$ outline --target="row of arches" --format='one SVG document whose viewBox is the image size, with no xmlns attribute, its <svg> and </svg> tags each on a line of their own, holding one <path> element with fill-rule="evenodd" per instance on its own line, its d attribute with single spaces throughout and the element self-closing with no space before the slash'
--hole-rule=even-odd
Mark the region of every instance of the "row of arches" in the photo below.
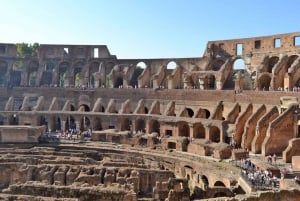
<svg viewBox="0 0 300 201">
<path fill-rule="evenodd" d="M 74 61 L 64 60 L 60 61 L 52 60 L 45 61 L 44 63 L 40 63 L 36 60 L 26 61 L 28 60 L 18 60 L 12 61 L 0 60 L 0 85 L 23 86 L 58 86 L 56 87 L 79 86 L 83 85 L 94 88 L 95 87 L 109 86 L 109 74 L 113 69 L 114 66 L 119 65 L 116 61 L 106 61 L 104 62 L 96 60 L 88 62 L 81 60 Z M 137 61 L 136 65 L 128 64 L 123 65 L 132 67 L 136 69 L 132 74 L 130 79 L 127 84 L 131 86 L 137 86 L 139 77 L 147 67 L 151 67 L 151 63 L 148 61 Z M 117 77 L 114 83 L 111 87 L 117 87 L 124 84 L 124 71 L 120 71 L 121 75 Z M 173 60 L 169 60 L 161 63 L 166 63 L 166 70 L 175 70 L 179 65 Z M 205 82 L 208 88 L 215 89 L 215 76 L 209 76 Z M 224 62 L 220 60 L 215 62 L 214 66 L 219 65 Z M 167 83 L 164 83 L 165 87 L 169 87 Z M 214 70 L 219 70 L 215 67 L 213 67 Z M 150 88 L 151 84 L 149 84 Z"/>
<path fill-rule="evenodd" d="M 257 80 L 257 86 L 259 90 L 263 90 L 267 91 L 272 90 L 290 90 L 294 87 L 300 87 L 300 76 L 298 71 L 299 67 L 299 55 L 292 55 L 288 56 L 286 55 L 279 58 L 278 56 L 273 56 L 269 58 L 267 56 L 264 60 L 263 64 L 259 70 Z M 290 71 L 292 66 L 293 66 L 297 67 L 293 69 L 293 72 L 288 72 Z"/>
<path fill-rule="evenodd" d="M 218 126 L 211 125 L 208 127 L 199 122 L 192 125 L 185 121 L 181 121 L 175 124 L 174 126 L 173 123 L 163 122 L 159 121 L 155 119 L 147 119 L 139 117 L 126 117 L 110 118 L 108 114 L 106 117 L 99 116 L 79 115 L 81 116 L 67 115 L 46 115 L 42 116 L 38 116 L 36 120 L 38 126 L 45 125 L 49 130 L 54 131 L 65 131 L 71 129 L 73 129 L 81 131 L 85 131 L 89 128 L 93 130 L 102 130 L 114 128 L 123 131 L 130 131 L 134 133 L 140 132 L 145 133 L 156 133 L 162 136 L 171 136 L 176 135 L 179 137 L 184 137 L 198 139 L 208 139 L 214 142 L 218 143 L 222 141 L 221 130 Z M 8 116 L 8 125 L 18 125 L 22 123 L 26 125 L 30 125 L 30 123 L 20 119 L 16 114 Z M 5 117 L 2 116 L 0 119 L 2 124 L 5 124 Z M 169 125 L 173 125 L 171 133 Z"/>
</svg>

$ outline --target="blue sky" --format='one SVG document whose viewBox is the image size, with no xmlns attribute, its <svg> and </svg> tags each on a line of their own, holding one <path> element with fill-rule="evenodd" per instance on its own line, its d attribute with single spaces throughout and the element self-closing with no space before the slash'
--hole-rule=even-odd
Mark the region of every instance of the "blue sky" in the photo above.
<svg viewBox="0 0 300 201">
<path fill-rule="evenodd" d="M 207 41 L 251 37 L 287 33 L 300 31 L 299 15 L 300 1 L 294 0 L 194 0 L 1 0 L 1 22 L 0 43 L 32 43 L 37 42 L 41 44 L 75 44 L 98 45 L 107 45 L 111 53 L 121 59 L 132 58 L 156 58 L 179 57 L 202 57 Z"/>
</svg>

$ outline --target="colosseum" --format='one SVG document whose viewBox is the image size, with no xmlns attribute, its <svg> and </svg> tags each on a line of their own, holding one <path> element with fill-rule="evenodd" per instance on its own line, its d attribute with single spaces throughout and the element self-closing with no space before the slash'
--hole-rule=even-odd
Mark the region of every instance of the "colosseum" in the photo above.
<svg viewBox="0 0 300 201">
<path fill-rule="evenodd" d="M 215 41 L 209 41 L 202 57 L 192 58 L 120 59 L 112 55 L 106 45 L 62 45 L 40 44 L 35 55 L 21 57 L 18 53 L 17 44 L 0 44 L 0 134 L 0 200 L 33 201 L 161 201 L 216 200 L 239 201 L 295 201 L 300 200 L 300 140 L 299 136 L 300 58 L 300 32 L 267 36 Z"/>
</svg>

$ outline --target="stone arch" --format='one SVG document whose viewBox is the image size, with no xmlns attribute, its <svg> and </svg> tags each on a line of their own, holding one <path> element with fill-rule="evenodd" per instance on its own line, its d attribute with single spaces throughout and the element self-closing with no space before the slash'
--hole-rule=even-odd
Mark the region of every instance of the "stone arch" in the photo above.
<svg viewBox="0 0 300 201">
<path fill-rule="evenodd" d="M 136 88 L 138 85 L 138 79 L 139 77 L 146 68 L 147 67 L 145 63 L 141 61 L 142 62 L 137 63 L 135 67 L 133 68 L 135 68 L 130 80 L 129 80 L 128 84 L 134 88 Z"/>
<path fill-rule="evenodd" d="M 204 126 L 200 123 L 196 123 L 195 125 L 194 123 L 193 132 L 193 137 L 197 139 L 197 138 L 200 139 L 204 139 L 205 137 L 205 130 Z"/>
<path fill-rule="evenodd" d="M 178 64 L 174 61 L 172 60 L 168 62 L 167 65 L 167 69 L 176 69 L 177 65 Z"/>
<path fill-rule="evenodd" d="M 98 87 L 99 86 L 99 82 L 97 77 L 96 75 L 99 71 L 100 62 L 96 61 L 94 61 L 90 63 L 89 67 L 88 80 L 89 84 L 88 85 L 92 88 Z"/>
<path fill-rule="evenodd" d="M 193 109 L 190 108 L 186 108 L 187 112 L 189 116 L 189 117 L 193 117 L 194 116 L 194 112 Z"/>
<path fill-rule="evenodd" d="M 221 181 L 217 181 L 214 183 L 214 187 L 218 187 L 216 186 L 221 187 L 226 187 L 224 183 Z"/>
<path fill-rule="evenodd" d="M 270 58 L 269 61 L 267 69 L 267 72 L 272 73 L 272 70 L 275 65 L 279 60 L 279 57 L 278 56 L 274 56 Z"/>
<path fill-rule="evenodd" d="M 146 69 L 147 66 L 145 62 L 141 61 L 136 64 L 136 68 Z"/>
<path fill-rule="evenodd" d="M 239 58 L 235 60 L 233 64 L 233 70 L 246 70 L 246 68 L 244 60 L 240 58 Z"/>
<path fill-rule="evenodd" d="M 72 104 L 70 104 L 70 109 L 69 107 L 70 110 L 68 111 L 75 111 L 75 106 Z"/>
<path fill-rule="evenodd" d="M 74 67 L 74 72 L 73 76 L 74 80 L 73 79 L 71 85 L 76 86 L 74 87 L 79 86 L 81 85 L 81 80 L 82 76 L 81 74 L 82 70 L 84 67 L 84 63 L 81 61 L 79 61 L 75 63 L 73 69 Z M 86 84 L 85 82 L 84 84 Z"/>
<path fill-rule="evenodd" d="M 132 126 L 132 123 L 130 119 L 128 118 L 121 118 L 120 121 L 120 130 L 122 131 L 126 131 L 126 130 L 130 131 Z"/>
<path fill-rule="evenodd" d="M 49 62 L 45 63 L 45 69 L 43 69 L 47 72 L 53 72 L 55 69 L 55 63 L 51 61 L 47 61 Z"/>
<path fill-rule="evenodd" d="M 208 109 L 200 108 L 198 111 L 196 116 L 194 117 L 198 118 L 202 118 L 207 119 L 210 117 L 210 111 Z"/>
<path fill-rule="evenodd" d="M 15 61 L 13 64 L 13 70 L 10 74 L 10 85 L 13 86 L 19 86 L 21 85 L 22 69 L 23 69 L 25 65 L 23 61 Z"/>
<path fill-rule="evenodd" d="M 219 71 L 224 63 L 225 63 L 225 61 L 221 59 L 219 59 L 215 60 L 212 64 L 211 70 L 212 69 L 214 71 Z"/>
<path fill-rule="evenodd" d="M 90 112 L 91 111 L 89 106 L 86 104 L 81 104 L 79 107 L 78 111 L 85 112 Z"/>
<path fill-rule="evenodd" d="M 272 79 L 270 74 L 266 73 L 265 73 L 261 75 L 258 80 L 259 86 L 258 84 L 259 90 L 269 90 L 270 85 L 271 83 L 271 79 Z"/>
<path fill-rule="evenodd" d="M 203 184 L 203 185 L 205 191 L 209 186 L 209 182 L 208 178 L 204 175 L 201 176 L 201 181 Z"/>
<path fill-rule="evenodd" d="M 92 124 L 93 128 L 93 130 L 102 130 L 103 129 L 102 124 L 101 118 L 99 117 L 95 117 L 93 120 Z"/>
<path fill-rule="evenodd" d="M 67 79 L 66 80 L 67 76 L 67 72 L 70 67 L 70 66 L 69 62 L 64 61 L 62 62 L 58 65 L 58 69 L 57 80 L 56 79 L 57 86 L 64 87 L 66 83 L 65 83 Z"/>
<path fill-rule="evenodd" d="M 55 63 L 51 61 L 48 61 L 48 62 L 44 64 L 44 71 L 42 72 L 42 76 L 40 82 L 40 86 L 50 86 L 52 84 L 53 74 L 51 73 L 55 72 Z"/>
<path fill-rule="evenodd" d="M 288 70 L 296 59 L 300 56 L 296 55 L 292 55 L 290 56 L 289 56 L 286 69 L 286 72 L 288 72 Z"/>
<path fill-rule="evenodd" d="M 38 61 L 34 60 L 32 61 L 30 61 L 27 69 L 27 76 L 28 74 L 27 78 L 26 85 L 32 86 L 36 86 L 37 84 L 37 80 L 39 64 Z"/>
<path fill-rule="evenodd" d="M 190 137 L 190 129 L 188 123 L 184 122 L 178 122 L 178 136 L 186 137 Z"/>
<path fill-rule="evenodd" d="M 55 117 L 54 116 L 53 121 L 55 125 L 54 124 L 55 130 L 61 131 L 62 129 L 61 122 L 61 118 L 59 117 Z"/>
<path fill-rule="evenodd" d="M 141 131 L 145 133 L 145 126 L 146 128 L 145 120 L 140 118 L 138 118 L 137 120 L 136 118 L 135 125 L 135 130 L 136 132 Z"/>
<path fill-rule="evenodd" d="M 160 134 L 160 125 L 159 121 L 152 119 L 149 121 L 149 133 L 155 132 L 159 134 Z"/>
<path fill-rule="evenodd" d="M 219 143 L 220 141 L 221 136 L 220 129 L 216 126 L 211 126 L 209 130 L 209 139 L 214 142 Z"/>
</svg>

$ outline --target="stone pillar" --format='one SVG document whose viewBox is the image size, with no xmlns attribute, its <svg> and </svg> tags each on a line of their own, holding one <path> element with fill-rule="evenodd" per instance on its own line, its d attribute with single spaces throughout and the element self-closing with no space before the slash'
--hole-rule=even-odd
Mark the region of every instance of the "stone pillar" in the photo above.
<svg viewBox="0 0 300 201">
<path fill-rule="evenodd" d="M 66 131 L 67 128 L 65 127 L 66 123 L 66 121 L 65 120 L 61 120 L 61 129 L 63 132 Z"/>
<path fill-rule="evenodd" d="M 76 130 L 81 132 L 80 122 L 81 121 L 76 119 L 75 122 L 76 126 Z"/>
<path fill-rule="evenodd" d="M 54 131 L 57 129 L 56 126 L 56 121 L 55 123 L 54 118 L 48 117 L 47 118 L 46 116 L 45 121 L 49 123 L 47 125 L 48 127 L 48 131 L 50 128 L 53 132 Z"/>
<path fill-rule="evenodd" d="M 221 81 L 217 81 L 216 79 L 216 89 L 218 90 L 222 90 L 223 84 Z"/>
<path fill-rule="evenodd" d="M 209 140 L 210 130 L 210 128 L 209 127 L 205 127 L 205 139 L 208 140 Z"/>
<path fill-rule="evenodd" d="M 190 138 L 194 138 L 194 125 L 189 125 L 189 128 L 190 132 L 189 130 L 190 135 L 189 136 Z"/>
<path fill-rule="evenodd" d="M 205 86 L 204 88 L 204 80 L 200 78 L 199 79 L 199 89 L 200 89 L 204 90 Z"/>
</svg>

